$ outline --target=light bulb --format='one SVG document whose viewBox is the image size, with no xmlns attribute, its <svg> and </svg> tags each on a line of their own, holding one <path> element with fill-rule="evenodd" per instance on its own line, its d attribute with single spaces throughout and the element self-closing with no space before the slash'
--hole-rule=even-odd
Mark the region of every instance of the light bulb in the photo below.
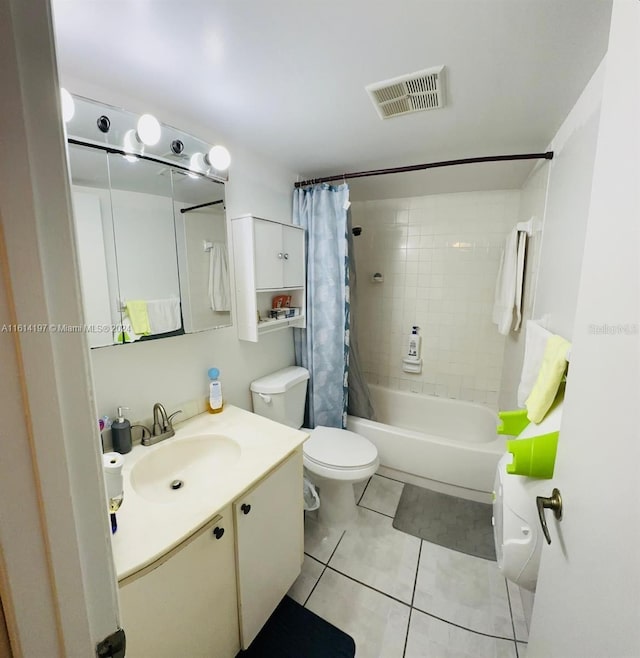
<svg viewBox="0 0 640 658">
<path fill-rule="evenodd" d="M 73 117 L 75 113 L 75 103 L 70 93 L 64 88 L 60 88 L 61 104 L 63 121 L 66 123 L 70 121 Z"/>
<path fill-rule="evenodd" d="M 151 114 L 143 114 L 139 119 L 137 123 L 137 135 L 141 142 L 148 146 L 153 146 L 159 142 L 161 135 L 161 126 L 158 120 Z"/>
<path fill-rule="evenodd" d="M 136 131 L 133 129 L 129 129 L 125 134 L 123 140 L 123 150 L 126 152 L 135 152 L 139 143 L 137 139 Z M 138 159 L 136 157 L 129 155 L 124 155 L 125 160 L 129 162 L 134 162 Z"/>
<path fill-rule="evenodd" d="M 194 171 L 201 172 L 206 172 L 207 167 L 203 153 L 197 152 L 191 156 L 190 161 L 190 169 Z"/>
<path fill-rule="evenodd" d="M 230 165 L 231 159 L 229 151 L 224 146 L 216 145 L 211 148 L 208 154 L 208 159 L 210 163 L 216 170 L 223 171 L 227 169 Z"/>
</svg>

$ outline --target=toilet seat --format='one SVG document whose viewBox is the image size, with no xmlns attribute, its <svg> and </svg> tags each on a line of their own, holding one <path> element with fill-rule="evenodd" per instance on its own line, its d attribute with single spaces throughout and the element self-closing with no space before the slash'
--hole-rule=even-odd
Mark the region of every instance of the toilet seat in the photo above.
<svg viewBox="0 0 640 658">
<path fill-rule="evenodd" d="M 303 445 L 303 461 L 308 470 L 318 475 L 334 479 L 355 481 L 369 477 L 376 471 L 379 464 L 377 449 L 374 444 L 364 437 L 354 432 L 337 428 L 319 426 L 311 431 L 311 436 Z"/>
</svg>

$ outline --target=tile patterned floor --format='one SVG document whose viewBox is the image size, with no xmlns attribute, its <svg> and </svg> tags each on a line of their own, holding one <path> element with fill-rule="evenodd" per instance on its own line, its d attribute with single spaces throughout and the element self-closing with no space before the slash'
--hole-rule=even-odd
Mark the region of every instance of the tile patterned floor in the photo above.
<svg viewBox="0 0 640 658">
<path fill-rule="evenodd" d="M 525 658 L 528 633 L 518 589 L 502 577 L 494 562 L 456 552 L 403 533 L 392 527 L 392 521 L 404 484 L 375 474 L 370 480 L 354 487 L 358 508 L 357 518 L 344 531 L 327 528 L 319 524 L 313 513 L 308 514 L 305 523 L 305 559 L 301 575 L 288 593 L 298 602 L 351 635 L 356 643 L 356 658 Z"/>
</svg>

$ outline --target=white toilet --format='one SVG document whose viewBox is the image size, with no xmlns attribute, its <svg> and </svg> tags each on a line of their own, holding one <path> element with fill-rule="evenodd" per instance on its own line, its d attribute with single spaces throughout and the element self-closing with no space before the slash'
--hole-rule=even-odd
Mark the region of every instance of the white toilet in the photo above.
<svg viewBox="0 0 640 658">
<path fill-rule="evenodd" d="M 356 433 L 342 429 L 318 426 L 313 430 L 308 430 L 312 436 L 303 444 L 303 461 L 307 475 L 320 491 L 319 520 L 326 525 L 341 526 L 350 521 L 357 514 L 353 484 L 367 479 L 375 473 L 379 465 L 377 449 L 368 439 Z M 301 428 L 303 423 L 307 384 L 309 373 L 305 368 L 293 366 L 283 369 L 254 381 L 251 385 L 254 412 L 291 427 Z"/>
</svg>

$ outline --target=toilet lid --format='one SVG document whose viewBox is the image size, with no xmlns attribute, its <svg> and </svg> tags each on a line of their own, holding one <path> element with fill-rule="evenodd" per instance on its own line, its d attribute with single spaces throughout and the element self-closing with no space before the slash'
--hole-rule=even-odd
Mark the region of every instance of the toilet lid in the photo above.
<svg viewBox="0 0 640 658">
<path fill-rule="evenodd" d="M 318 426 L 311 432 L 311 436 L 303 445 L 303 451 L 306 457 L 317 463 L 340 468 L 358 468 L 370 465 L 378 458 L 377 449 L 374 444 L 364 437 L 354 432 L 337 428 Z"/>
</svg>

